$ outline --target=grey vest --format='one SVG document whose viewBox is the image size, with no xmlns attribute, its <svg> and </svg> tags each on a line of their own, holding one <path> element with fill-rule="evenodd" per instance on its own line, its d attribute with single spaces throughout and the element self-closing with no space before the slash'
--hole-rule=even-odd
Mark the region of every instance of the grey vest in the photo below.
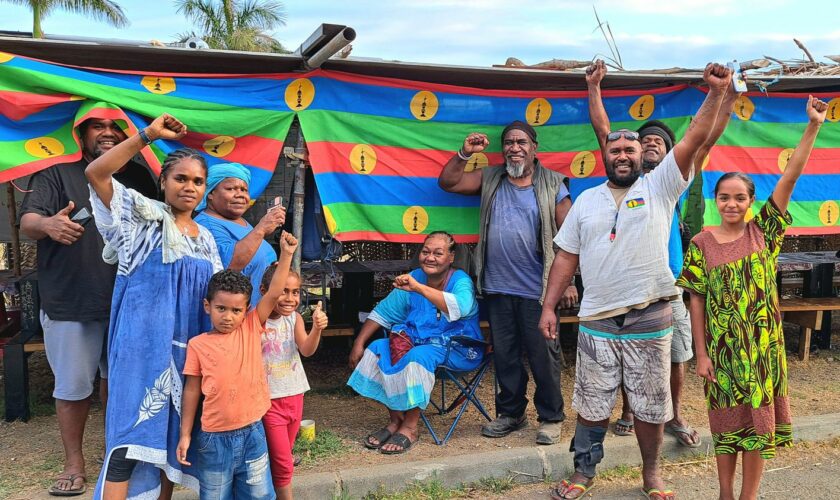
<svg viewBox="0 0 840 500">
<path fill-rule="evenodd" d="M 563 175 L 543 167 L 537 158 L 535 164 L 532 182 L 539 209 L 541 225 L 539 229 L 542 241 L 541 254 L 543 258 L 543 271 L 541 301 L 544 299 L 549 272 L 555 255 L 553 239 L 558 231 L 555 216 L 555 202 L 557 194 L 564 179 Z M 482 293 L 484 263 L 486 258 L 486 235 L 489 224 L 496 192 L 500 183 L 507 175 L 505 166 L 493 166 L 482 169 L 479 240 L 474 257 L 474 266 L 478 293 Z"/>
</svg>

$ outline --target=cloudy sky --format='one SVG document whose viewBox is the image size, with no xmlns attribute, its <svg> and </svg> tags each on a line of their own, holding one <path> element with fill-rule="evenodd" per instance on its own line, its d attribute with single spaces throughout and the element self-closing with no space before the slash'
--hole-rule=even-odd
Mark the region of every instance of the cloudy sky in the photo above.
<svg viewBox="0 0 840 500">
<path fill-rule="evenodd" d="M 482 66 L 501 64 L 512 55 L 531 65 L 554 58 L 587 60 L 611 53 L 594 17 L 593 5 L 602 20 L 609 23 L 626 69 L 704 66 L 707 61 L 746 60 L 766 55 L 784 60 L 803 56 L 791 39 L 802 40 L 815 57 L 840 53 L 840 27 L 836 20 L 836 0 L 807 1 L 779 0 L 603 0 L 585 1 L 563 0 L 311 0 L 286 3 L 287 25 L 273 34 L 289 48 L 294 49 L 322 22 L 349 25 L 358 32 L 352 56 L 430 63 Z M 175 9 L 173 1 L 164 0 L 120 0 L 132 25 L 121 30 L 77 16 L 55 11 L 41 25 L 47 34 L 80 35 L 125 39 L 171 41 L 175 35 L 193 28 Z M 31 16 L 25 8 L 4 3 L 0 5 L 0 30 L 31 31 Z"/>
</svg>

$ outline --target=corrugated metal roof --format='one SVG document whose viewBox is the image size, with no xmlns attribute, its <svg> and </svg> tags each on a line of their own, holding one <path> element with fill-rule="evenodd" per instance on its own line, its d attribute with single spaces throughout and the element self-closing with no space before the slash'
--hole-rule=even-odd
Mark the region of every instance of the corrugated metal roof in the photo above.
<svg viewBox="0 0 840 500">
<path fill-rule="evenodd" d="M 194 49 L 153 46 L 142 42 L 132 45 L 93 41 L 74 41 L 27 38 L 0 32 L 0 50 L 24 56 L 70 65 L 107 69 L 175 73 L 222 73 L 249 74 L 293 72 L 302 70 L 302 57 L 294 55 Z M 322 67 L 326 69 L 366 75 L 481 88 L 529 90 L 586 90 L 582 71 L 563 71 L 534 69 L 440 65 L 351 57 L 346 59 L 330 59 Z M 662 87 L 703 81 L 701 73 L 658 74 L 654 73 L 610 71 L 601 86 L 606 89 L 625 89 Z M 783 76 L 768 89 L 775 92 L 840 92 L 840 76 Z M 758 78 L 768 82 L 776 76 Z"/>
</svg>

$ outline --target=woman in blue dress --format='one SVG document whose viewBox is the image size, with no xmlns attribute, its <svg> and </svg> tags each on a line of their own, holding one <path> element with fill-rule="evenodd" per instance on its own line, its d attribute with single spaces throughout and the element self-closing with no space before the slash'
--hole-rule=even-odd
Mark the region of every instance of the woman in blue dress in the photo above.
<svg viewBox="0 0 840 500">
<path fill-rule="evenodd" d="M 347 383 L 359 394 L 378 401 L 388 408 L 390 420 L 387 426 L 367 436 L 364 446 L 388 454 L 404 453 L 417 441 L 420 410 L 427 407 L 435 381 L 435 369 L 446 361 L 446 366 L 459 371 L 469 371 L 479 367 L 484 353 L 476 348 L 459 345 L 455 341 L 447 359 L 447 347 L 452 336 L 466 336 L 482 341 L 472 280 L 464 271 L 452 269 L 456 242 L 450 234 L 441 231 L 428 234 L 420 254 L 420 268 L 395 278 L 393 291 L 375 307 L 362 327 L 350 354 L 350 366 L 356 368 Z M 364 349 L 365 343 L 383 328 L 391 335 L 407 336 L 411 342 L 395 341 L 394 346 L 412 346 L 399 360 L 392 361 L 392 347 L 388 338 L 377 340 Z"/>
<path fill-rule="evenodd" d="M 241 272 L 251 280 L 253 287 L 251 304 L 259 303 L 261 278 L 266 268 L 277 260 L 277 254 L 265 239 L 285 222 L 285 210 L 281 205 L 270 208 L 256 226 L 252 226 L 242 217 L 251 205 L 249 186 L 251 179 L 250 171 L 239 163 L 226 163 L 209 166 L 207 184 L 204 198 L 197 208 L 198 213 L 194 220 L 209 230 L 215 240 L 223 266 L 227 269 Z"/>
<path fill-rule="evenodd" d="M 111 178 L 133 156 L 156 139 L 178 140 L 186 134 L 186 126 L 169 115 L 162 115 L 139 133 L 120 143 L 92 162 L 86 169 L 96 225 L 105 243 L 103 259 L 119 266 L 112 301 L 108 346 L 110 394 L 105 423 L 106 457 L 95 492 L 95 498 L 117 499 L 171 497 L 173 482 L 199 490 L 195 472 L 177 462 L 175 455 L 180 429 L 180 413 L 185 349 L 190 338 L 210 328 L 203 305 L 207 284 L 213 273 L 222 269 L 215 243 L 209 232 L 192 220 L 192 213 L 204 194 L 207 175 L 206 162 L 199 152 L 187 149 L 177 150 L 167 156 L 162 167 L 160 187 L 165 202 L 151 200 Z"/>
</svg>

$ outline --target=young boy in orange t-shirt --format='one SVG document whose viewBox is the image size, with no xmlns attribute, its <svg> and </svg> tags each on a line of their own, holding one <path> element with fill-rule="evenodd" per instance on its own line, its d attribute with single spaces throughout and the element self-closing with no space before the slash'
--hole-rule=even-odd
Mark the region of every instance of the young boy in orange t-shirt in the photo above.
<svg viewBox="0 0 840 500">
<path fill-rule="evenodd" d="M 284 288 L 298 240 L 284 231 L 280 239 L 281 253 L 275 274 L 268 289 L 254 309 L 248 311 L 252 288 L 250 280 L 240 273 L 228 270 L 217 273 L 211 278 L 204 304 L 214 329 L 189 340 L 184 371 L 186 378 L 182 400 L 181 437 L 176 451 L 178 462 L 190 466 L 186 460 L 200 394 L 205 397 L 201 419 L 201 430 L 198 440 L 198 471 L 201 498 L 228 498 L 275 499 L 264 429 L 261 420 L 271 404 L 261 353 L 261 333 Z"/>
</svg>

